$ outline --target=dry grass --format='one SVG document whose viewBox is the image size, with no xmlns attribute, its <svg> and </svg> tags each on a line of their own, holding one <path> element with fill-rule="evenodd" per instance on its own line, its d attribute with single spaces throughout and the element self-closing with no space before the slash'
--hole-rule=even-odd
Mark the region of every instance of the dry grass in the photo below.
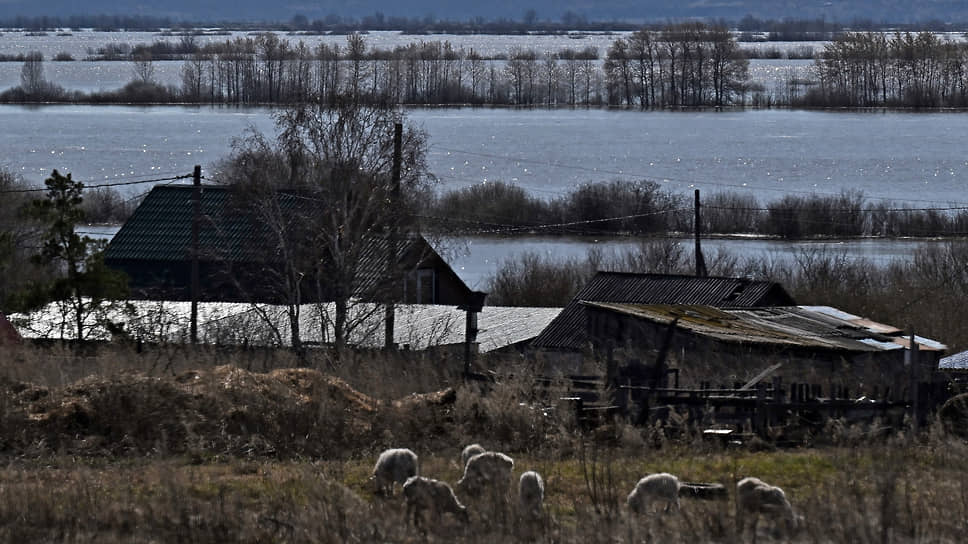
<svg viewBox="0 0 968 544">
<path fill-rule="evenodd" d="M 765 451 L 707 443 L 695 436 L 664 438 L 654 430 L 616 423 L 590 433 L 531 407 L 545 403 L 525 374 L 492 386 L 486 395 L 471 386 L 448 390 L 428 381 L 423 394 L 394 396 L 397 386 L 374 381 L 366 389 L 311 368 L 279 368 L 286 360 L 272 360 L 267 372 L 244 369 L 203 351 L 194 370 L 183 369 L 190 355 L 168 369 L 138 370 L 146 355 L 117 349 L 75 362 L 78 366 L 58 377 L 48 359 L 65 353 L 26 351 L 6 354 L 0 367 L 0 460 L 0 542 L 493 542 L 748 541 L 752 535 L 736 535 L 733 502 L 684 499 L 681 514 L 629 518 L 623 503 L 637 480 L 649 472 L 668 471 L 690 482 L 720 482 L 730 490 L 741 477 L 754 475 L 784 488 L 804 523 L 792 540 L 818 542 L 960 542 L 968 520 L 968 445 L 935 426 L 916 439 L 900 436 L 869 441 L 859 429 L 832 430 L 828 447 Z M 459 451 L 472 441 L 515 457 L 515 478 L 528 469 L 540 471 L 546 483 L 546 517 L 529 525 L 510 515 L 475 512 L 468 527 L 448 518 L 427 535 L 404 523 L 402 497 L 375 498 L 367 479 L 379 450 L 392 446 L 412 447 L 421 457 L 421 473 L 453 483 L 460 477 Z M 766 523 L 759 537 L 770 540 L 773 529 Z M 64 383 L 68 374 L 85 377 Z"/>
<path fill-rule="evenodd" d="M 404 522 L 401 495 L 389 499 L 373 497 L 366 480 L 373 460 L 369 457 L 343 460 L 231 460 L 196 464 L 182 457 L 122 459 L 80 459 L 59 456 L 10 462 L 0 473 L 0 536 L 4 541 L 113 542 L 332 542 L 423 541 L 425 535 Z M 743 451 L 698 453 L 675 448 L 638 456 L 616 451 L 608 459 L 616 475 L 613 491 L 621 505 L 614 513 L 597 512 L 586 493 L 577 460 L 516 455 L 515 477 L 528 468 L 537 470 L 546 476 L 546 523 L 527 533 L 541 542 L 610 542 L 651 538 L 682 542 L 707 541 L 740 542 L 750 537 L 735 535 L 732 501 L 683 500 L 682 514 L 632 518 L 624 511 L 624 498 L 641 475 L 658 470 L 672 471 L 687 481 L 721 482 L 730 487 L 741 476 L 754 473 L 784 488 L 804 522 L 794 540 L 828 542 L 960 542 L 968 514 L 968 474 L 957 456 L 923 445 L 761 453 Z M 465 527 L 447 518 L 435 536 L 440 541 L 517 541 L 524 527 L 510 518 L 501 524 L 488 516 Z M 452 482 L 460 476 L 453 456 L 421 452 L 423 473 Z M 964 446 L 945 444 L 963 454 Z M 767 526 L 760 537 L 771 536 Z"/>
</svg>

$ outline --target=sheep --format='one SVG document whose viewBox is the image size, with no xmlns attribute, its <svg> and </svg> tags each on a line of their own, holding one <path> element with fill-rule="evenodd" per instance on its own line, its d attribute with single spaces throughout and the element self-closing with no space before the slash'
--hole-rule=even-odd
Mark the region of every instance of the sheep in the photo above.
<svg viewBox="0 0 968 544">
<path fill-rule="evenodd" d="M 544 484 L 540 474 L 535 471 L 526 471 L 519 477 L 518 492 L 520 514 L 528 516 L 535 517 L 540 516 L 542 510 L 544 495 Z"/>
<path fill-rule="evenodd" d="M 495 497 L 506 497 L 510 486 L 512 469 L 514 464 L 513 459 L 499 452 L 484 452 L 471 457 L 466 463 L 463 476 L 457 483 L 458 490 L 471 496 L 477 497 L 483 494 L 485 490 L 489 490 Z"/>
<path fill-rule="evenodd" d="M 631 493 L 627 496 L 627 506 L 630 512 L 639 513 L 648 513 L 652 503 L 657 501 L 666 503 L 664 511 L 668 512 L 671 507 L 673 511 L 678 512 L 680 507 L 679 498 L 680 481 L 677 477 L 668 473 L 655 473 L 646 476 L 639 480 Z"/>
<path fill-rule="evenodd" d="M 747 514 L 752 516 L 753 537 L 755 542 L 756 534 L 756 527 L 760 514 L 776 519 L 784 519 L 788 532 L 796 528 L 798 520 L 793 511 L 792 507 L 781 488 L 770 485 L 755 477 L 746 477 L 738 482 L 736 495 L 737 521 L 739 531 L 741 535 L 745 528 Z"/>
<path fill-rule="evenodd" d="M 461 453 L 461 467 L 465 467 L 469 459 L 474 456 L 485 452 L 486 450 L 479 444 L 475 443 L 465 447 Z"/>
<path fill-rule="evenodd" d="M 395 483 L 404 484 L 408 478 L 418 475 L 418 457 L 413 451 L 403 448 L 387 449 L 381 453 L 375 465 L 370 479 L 374 481 L 376 494 L 392 496 Z"/>
<path fill-rule="evenodd" d="M 450 486 L 445 482 L 420 476 L 412 476 L 406 480 L 402 488 L 407 507 L 406 516 L 408 520 L 412 518 L 415 526 L 420 527 L 420 521 L 428 511 L 434 523 L 445 513 L 453 514 L 457 519 L 463 522 L 468 522 L 468 515 L 466 507 L 460 503 Z"/>
</svg>

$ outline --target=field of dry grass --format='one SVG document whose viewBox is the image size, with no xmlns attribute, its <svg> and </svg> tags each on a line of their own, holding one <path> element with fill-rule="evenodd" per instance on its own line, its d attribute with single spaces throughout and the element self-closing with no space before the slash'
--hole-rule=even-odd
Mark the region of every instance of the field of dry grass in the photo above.
<svg viewBox="0 0 968 544">
<path fill-rule="evenodd" d="M 870 429 L 832 424 L 813 440 L 818 446 L 779 450 L 762 443 L 733 446 L 707 442 L 694 433 L 670 436 L 661 430 L 614 423 L 596 430 L 582 430 L 566 418 L 533 408 L 550 403 L 523 374 L 495 385 L 485 394 L 458 381 L 434 359 L 317 361 L 308 368 L 293 368 L 285 356 L 257 353 L 109 350 L 83 357 L 61 349 L 4 351 L 0 377 L 0 541 L 9 542 L 529 542 L 747 542 L 753 535 L 736 533 L 734 500 L 683 499 L 681 513 L 629 517 L 623 502 L 640 476 L 666 470 L 689 482 L 719 482 L 731 490 L 739 479 L 752 474 L 783 488 L 803 522 L 795 535 L 776 533 L 768 522 L 760 524 L 759 539 L 811 542 L 961 542 L 968 526 L 968 445 L 933 426 L 919 436 L 871 437 Z M 459 448 L 472 441 L 507 453 L 515 459 L 514 477 L 526 470 L 539 470 L 546 482 L 545 518 L 535 525 L 471 502 L 471 522 L 465 526 L 449 518 L 427 534 L 405 523 L 402 497 L 375 497 L 367 479 L 380 449 L 406 446 L 420 454 L 422 474 L 454 483 L 460 477 Z M 382 374 L 366 368 L 375 363 L 392 370 Z"/>
</svg>

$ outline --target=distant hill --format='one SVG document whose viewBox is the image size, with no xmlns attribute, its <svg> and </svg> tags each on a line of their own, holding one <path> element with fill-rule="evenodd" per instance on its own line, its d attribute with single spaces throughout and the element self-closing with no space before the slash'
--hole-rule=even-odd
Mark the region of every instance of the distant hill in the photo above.
<svg viewBox="0 0 968 544">
<path fill-rule="evenodd" d="M 256 21 L 279 22 L 301 15 L 311 20 L 332 16 L 358 18 L 379 12 L 388 17 L 433 18 L 464 20 L 480 17 L 489 20 L 503 18 L 521 21 L 530 9 L 539 21 L 560 21 L 567 12 L 574 21 L 581 18 L 593 21 L 614 20 L 637 22 L 659 22 L 689 18 L 722 18 L 737 20 L 747 15 L 763 18 L 823 19 L 847 23 L 856 20 L 893 23 L 925 22 L 931 20 L 960 23 L 968 21 L 968 0 L 784 0 L 695 0 L 688 2 L 672 2 L 668 0 L 570 0 L 554 2 L 550 0 L 492 0 L 488 2 L 449 0 L 315 0 L 282 0 L 278 2 L 259 0 L 167 0 L 163 2 L 150 2 L 146 0 L 91 0 L 84 2 L 69 0 L 0 0 L 0 19 L 9 20 L 16 16 L 125 15 L 168 17 L 175 21 L 207 22 L 230 21 Z"/>
</svg>

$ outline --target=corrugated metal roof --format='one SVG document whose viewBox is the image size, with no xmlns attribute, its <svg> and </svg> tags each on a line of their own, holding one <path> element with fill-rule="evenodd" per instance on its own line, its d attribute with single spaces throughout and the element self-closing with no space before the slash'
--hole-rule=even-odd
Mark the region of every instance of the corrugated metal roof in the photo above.
<svg viewBox="0 0 968 544">
<path fill-rule="evenodd" d="M 968 351 L 963 351 L 940 359 L 939 364 L 939 369 L 944 370 L 968 370 Z"/>
<path fill-rule="evenodd" d="M 230 345 L 290 345 L 291 338 L 286 307 L 281 305 L 237 303 L 199 303 L 199 339 L 204 343 Z M 89 316 L 90 339 L 110 340 L 112 336 L 99 320 L 104 319 L 123 324 L 126 332 L 134 337 L 156 342 L 188 342 L 190 302 L 129 301 L 134 309 L 133 314 L 119 309 L 100 316 Z M 430 347 L 463 343 L 465 338 L 465 312 L 452 306 L 397 304 L 395 308 L 394 338 L 397 343 L 418 350 Z M 532 339 L 560 312 L 561 308 L 501 307 L 485 306 L 478 318 L 478 342 L 480 352 L 489 352 Z M 74 326 L 70 314 L 62 312 L 55 302 L 36 312 L 11 316 L 12 321 L 26 338 L 74 339 Z M 360 323 L 351 335 L 350 344 L 377 347 L 384 345 L 384 319 L 383 306 L 372 303 L 356 303 L 351 306 L 351 313 Z M 328 321 L 324 316 L 334 316 L 334 304 L 304 304 L 300 309 L 300 336 L 305 343 L 323 343 L 332 338 L 332 326 L 321 326 Z"/>
<path fill-rule="evenodd" d="M 753 280 L 745 278 L 704 277 L 658 274 L 641 274 L 610 272 L 599 272 L 581 290 L 554 321 L 532 343 L 532 347 L 562 350 L 580 350 L 586 342 L 586 323 L 582 301 L 648 304 L 699 304 L 717 307 L 749 307 L 796 304 L 779 283 Z"/>
<path fill-rule="evenodd" d="M 721 309 L 698 305 L 656 305 L 586 302 L 587 306 L 615 312 L 663 324 L 677 320 L 676 328 L 727 342 L 816 348 L 864 352 L 904 349 L 909 343 L 907 338 L 879 333 L 883 326 L 871 328 L 864 326 L 861 318 L 829 307 L 803 306 L 740 309 Z M 920 350 L 939 351 L 946 349 L 940 342 L 915 336 Z"/>
<path fill-rule="evenodd" d="M 189 185 L 161 185 L 153 188 L 109 243 L 105 251 L 105 261 L 120 260 L 179 261 L 190 258 L 193 207 L 192 200 L 193 187 Z M 202 219 L 199 228 L 200 253 L 207 259 L 234 262 L 247 261 L 262 262 L 271 261 L 274 250 L 267 251 L 264 241 L 268 232 L 264 224 L 233 207 L 231 189 L 219 186 L 202 186 L 200 204 Z M 280 207 L 284 210 L 294 210 L 300 205 L 297 199 L 283 193 L 278 193 Z"/>
<path fill-rule="evenodd" d="M 192 204 L 192 185 L 165 185 L 154 187 L 109 243 L 105 251 L 105 261 L 110 267 L 125 261 L 186 261 L 191 257 Z M 269 243 L 271 236 L 264 222 L 246 212 L 234 202 L 231 189 L 223 186 L 202 186 L 200 207 L 203 218 L 199 233 L 201 259 L 237 263 L 271 263 L 280 261 L 277 245 Z M 353 294 L 362 297 L 370 296 L 386 283 L 388 242 L 383 236 L 375 235 L 364 240 L 354 279 Z M 416 268 L 421 263 L 434 261 L 435 267 L 451 274 L 467 294 L 471 291 L 425 239 L 420 234 L 402 234 L 398 237 L 397 254 L 404 272 Z M 278 191 L 275 195 L 284 215 L 296 218 L 300 212 L 311 212 L 314 202 Z"/>
</svg>

